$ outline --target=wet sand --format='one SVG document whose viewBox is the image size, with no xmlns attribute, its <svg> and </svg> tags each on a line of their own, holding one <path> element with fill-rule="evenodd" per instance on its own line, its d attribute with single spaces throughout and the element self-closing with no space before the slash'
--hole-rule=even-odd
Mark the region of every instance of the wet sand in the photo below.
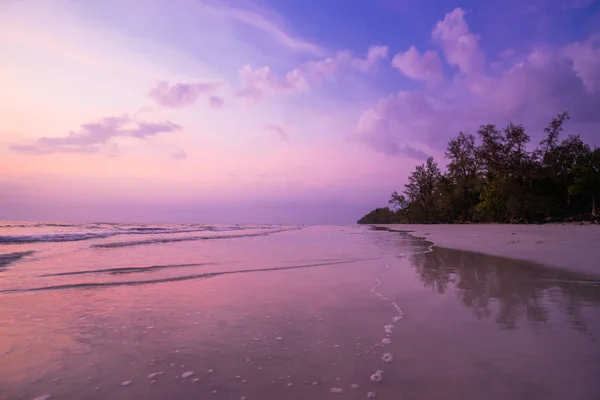
<svg viewBox="0 0 600 400">
<path fill-rule="evenodd" d="M 399 398 L 424 399 L 600 399 L 600 280 L 588 275 L 526 262 L 443 248 L 430 249 L 430 244 L 406 234 L 373 230 L 368 227 L 313 227 L 265 236 L 208 241 L 165 243 L 139 247 L 94 248 L 85 243 L 71 244 L 48 256 L 9 265 L 0 276 L 2 287 L 25 290 L 0 293 L 0 399 L 31 399 L 48 394 L 57 399 L 334 399 Z M 56 274 L 163 265 L 170 259 L 172 267 L 131 273 Z M 113 284 L 87 287 L 75 286 L 84 282 Z M 121 284 L 152 279 L 156 283 L 133 285 Z M 172 281 L 168 278 L 197 275 L 203 277 Z"/>
<path fill-rule="evenodd" d="M 563 268 L 600 276 L 600 262 L 597 254 L 600 241 L 600 225 L 558 224 L 529 225 L 487 224 L 421 225 L 399 224 L 396 225 L 377 225 L 396 231 L 404 231 L 420 237 L 424 237 L 435 242 L 437 246 L 442 247 L 476 252 L 499 256 L 536 262 L 541 264 Z"/>
</svg>

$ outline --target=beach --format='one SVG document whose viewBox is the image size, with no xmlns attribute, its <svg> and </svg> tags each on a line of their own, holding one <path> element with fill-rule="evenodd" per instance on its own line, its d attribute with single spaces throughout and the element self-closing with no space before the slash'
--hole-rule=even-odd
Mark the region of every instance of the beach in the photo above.
<svg viewBox="0 0 600 400">
<path fill-rule="evenodd" d="M 415 235 L 367 226 L 328 227 L 324 226 L 68 224 L 5 223 L 0 229 L 0 399 L 172 399 L 438 399 L 600 399 L 600 371 L 600 278 L 592 272 L 595 235 L 578 242 L 565 232 L 598 232 L 597 227 L 541 227 L 538 248 L 557 252 L 575 241 L 586 254 L 573 269 L 567 253 L 545 266 L 540 258 L 523 261 L 527 244 L 535 238 L 534 227 L 434 226 L 414 227 L 394 225 L 390 229 L 415 230 Z M 504 247 L 516 251 L 504 255 Z"/>
<path fill-rule="evenodd" d="M 516 259 L 526 260 L 550 266 L 596 275 L 600 275 L 600 263 L 596 248 L 600 242 L 600 226 L 591 224 L 583 225 L 571 223 L 569 224 L 551 224 L 535 225 L 513 224 L 460 224 L 450 225 L 446 224 L 418 225 L 405 224 L 385 225 L 377 225 L 395 231 L 401 231 L 433 241 L 439 247 L 463 250 Z"/>
</svg>

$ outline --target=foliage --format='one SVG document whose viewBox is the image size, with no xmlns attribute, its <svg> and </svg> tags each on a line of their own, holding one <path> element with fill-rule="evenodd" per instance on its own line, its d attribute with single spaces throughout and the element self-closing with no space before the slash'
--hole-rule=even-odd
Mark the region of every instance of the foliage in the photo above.
<svg viewBox="0 0 600 400">
<path fill-rule="evenodd" d="M 591 199 L 591 215 L 593 218 L 597 218 L 596 207 L 596 199 L 600 194 L 600 149 L 596 148 L 585 157 L 575 164 L 573 173 L 574 177 L 574 183 L 568 187 L 569 194 L 574 195 L 588 195 Z"/>
<path fill-rule="evenodd" d="M 561 140 L 560 136 L 569 117 L 567 111 L 557 115 L 544 130 L 544 137 L 536 148 L 529 152 L 530 138 L 523 126 L 510 123 L 502 129 L 490 124 L 481 126 L 475 135 L 461 132 L 448 143 L 445 154 L 447 165 L 446 171 L 442 173 L 433 158 L 429 157 L 425 163 L 416 167 L 409 177 L 403 193 L 393 192 L 389 203 L 390 208 L 379 208 L 364 216 L 358 223 L 389 223 L 488 222 L 532 222 L 580 218 L 587 215 L 596 218 L 597 200 L 600 196 L 600 148 L 592 149 L 576 135 L 570 135 Z"/>
<path fill-rule="evenodd" d="M 378 208 L 370 212 L 366 215 L 361 218 L 358 222 L 360 224 L 388 224 L 396 222 L 396 216 L 394 212 L 387 207 L 383 208 Z"/>
</svg>

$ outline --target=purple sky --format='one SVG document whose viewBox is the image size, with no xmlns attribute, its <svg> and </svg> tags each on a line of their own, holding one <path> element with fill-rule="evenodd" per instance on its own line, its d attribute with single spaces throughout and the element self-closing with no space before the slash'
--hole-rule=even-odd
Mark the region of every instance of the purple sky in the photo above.
<svg viewBox="0 0 600 400">
<path fill-rule="evenodd" d="M 163 0 L 37 0 L 0 0 L 0 157 L 0 220 L 95 220 L 180 222 L 351 223 L 374 207 L 385 205 L 392 190 L 401 190 L 409 172 L 431 154 L 442 164 L 446 141 L 462 130 L 473 132 L 483 123 L 524 123 L 535 144 L 545 125 L 557 112 L 570 111 L 569 133 L 579 133 L 590 144 L 600 144 L 600 0 L 501 0 L 493 2 L 437 0 L 271 1 Z"/>
</svg>

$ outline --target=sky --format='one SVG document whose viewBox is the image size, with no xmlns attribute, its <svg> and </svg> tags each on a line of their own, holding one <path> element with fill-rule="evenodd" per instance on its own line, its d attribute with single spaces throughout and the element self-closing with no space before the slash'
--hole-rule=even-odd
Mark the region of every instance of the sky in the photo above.
<svg viewBox="0 0 600 400">
<path fill-rule="evenodd" d="M 498 0 L 493 2 L 437 0 L 222 0 L 0 0 L 0 219 L 9 220 L 316 224 L 351 224 L 372 208 L 386 205 L 391 192 L 402 189 L 409 172 L 431 155 L 443 166 L 447 141 L 461 131 L 474 133 L 481 124 L 523 123 L 535 144 L 552 117 L 565 109 L 572 115 L 566 129 L 592 144 L 600 144 L 600 0 Z"/>
</svg>

